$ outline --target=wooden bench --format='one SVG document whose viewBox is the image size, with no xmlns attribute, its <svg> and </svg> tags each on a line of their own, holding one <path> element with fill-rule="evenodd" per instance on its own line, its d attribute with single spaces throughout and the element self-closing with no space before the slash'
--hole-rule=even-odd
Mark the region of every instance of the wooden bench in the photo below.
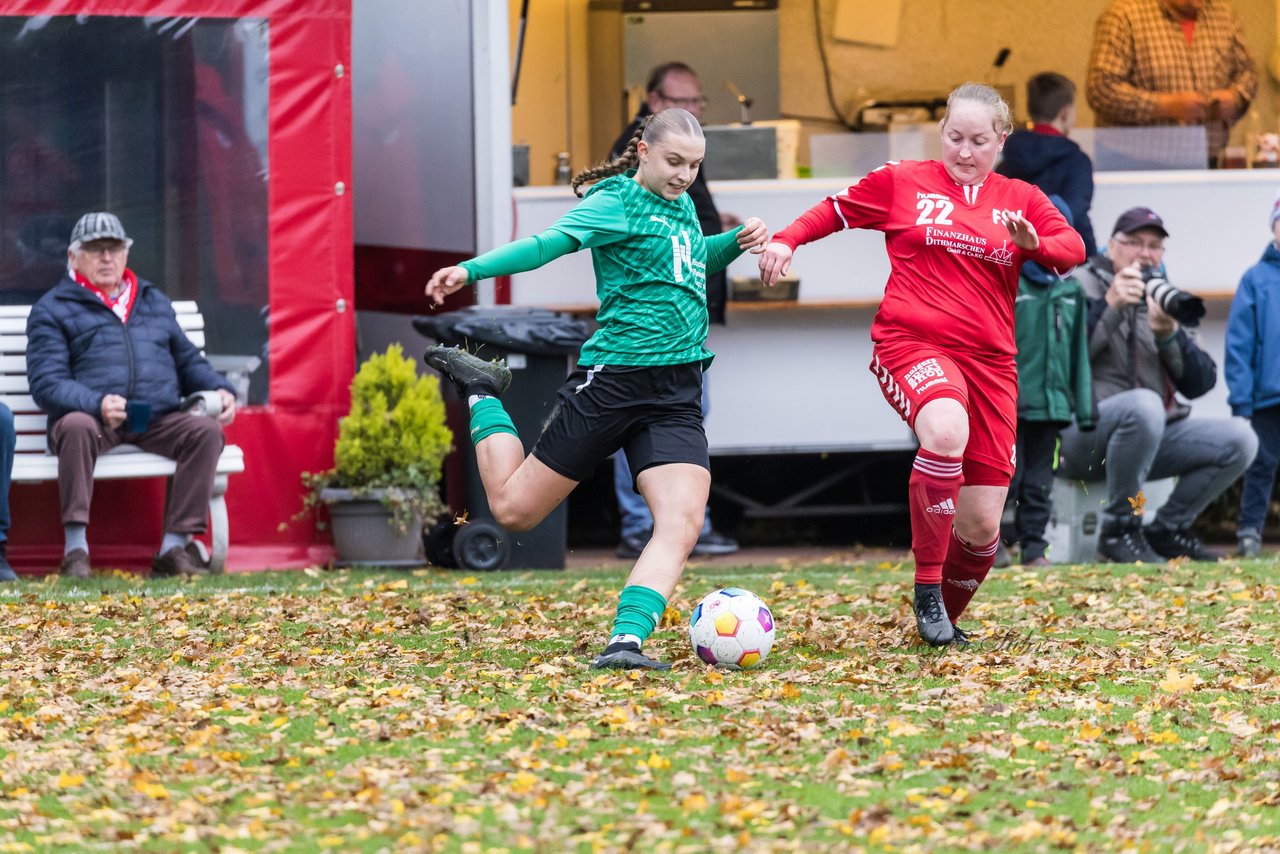
<svg viewBox="0 0 1280 854">
<path fill-rule="evenodd" d="M 14 413 L 17 443 L 12 479 L 15 484 L 57 481 L 57 457 L 47 450 L 47 418 L 29 394 L 26 360 L 26 322 L 31 306 L 19 306 L 0 306 L 0 398 Z M 220 573 L 224 570 L 229 543 L 229 522 L 225 500 L 229 475 L 245 471 L 243 452 L 237 445 L 226 445 L 219 459 L 209 508 L 211 541 L 209 556 L 211 572 Z M 134 445 L 121 445 L 99 457 L 94 472 L 94 479 L 129 479 L 172 476 L 176 468 L 174 461 L 162 456 L 142 451 Z M 203 318 L 194 300 L 173 302 L 179 324 L 194 344 L 203 351 L 205 343 Z"/>
</svg>

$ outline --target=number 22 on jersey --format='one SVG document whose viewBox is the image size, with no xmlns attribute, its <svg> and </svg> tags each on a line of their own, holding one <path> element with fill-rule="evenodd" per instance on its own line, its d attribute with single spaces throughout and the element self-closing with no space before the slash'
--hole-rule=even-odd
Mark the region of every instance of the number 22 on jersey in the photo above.
<svg viewBox="0 0 1280 854">
<path fill-rule="evenodd" d="M 953 224 L 950 215 L 954 209 L 954 205 L 949 200 L 925 198 L 918 200 L 917 208 L 920 212 L 915 225 L 928 225 L 932 224 L 947 225 Z"/>
</svg>

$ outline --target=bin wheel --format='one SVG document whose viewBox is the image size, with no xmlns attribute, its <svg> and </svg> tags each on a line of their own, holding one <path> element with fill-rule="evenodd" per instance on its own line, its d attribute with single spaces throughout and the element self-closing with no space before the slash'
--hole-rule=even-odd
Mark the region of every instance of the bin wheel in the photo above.
<svg viewBox="0 0 1280 854">
<path fill-rule="evenodd" d="M 444 568 L 455 568 L 457 564 L 454 558 L 453 543 L 458 527 L 453 522 L 452 517 L 444 516 L 432 526 L 425 529 L 423 534 L 424 546 L 424 551 L 428 561 L 432 565 Z"/>
<path fill-rule="evenodd" d="M 454 536 L 452 548 L 454 558 L 458 567 L 471 570 L 490 571 L 501 569 L 506 565 L 510 554 L 510 535 L 495 524 L 485 521 L 473 521 L 460 527 Z"/>
</svg>

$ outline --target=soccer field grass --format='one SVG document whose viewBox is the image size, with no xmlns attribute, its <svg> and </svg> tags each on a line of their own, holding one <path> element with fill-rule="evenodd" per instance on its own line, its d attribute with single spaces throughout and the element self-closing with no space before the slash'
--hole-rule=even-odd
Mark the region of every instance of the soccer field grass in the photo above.
<svg viewBox="0 0 1280 854">
<path fill-rule="evenodd" d="M 675 663 L 670 673 L 601 673 L 586 668 L 606 632 L 623 570 L 470 575 L 431 570 L 257 573 L 183 582 L 117 578 L 20 584 L 0 593 L 0 850 L 111 850 L 776 851 L 1231 849 L 1280 847 L 1280 676 L 1277 672 L 1277 563 L 1270 560 L 1158 566 L 1079 566 L 995 571 L 964 623 L 979 640 L 971 649 L 933 650 L 916 645 L 908 602 L 910 565 L 882 563 L 753 568 L 692 566 L 647 651 Z M 778 642 L 760 670 L 732 672 L 707 669 L 689 649 L 685 620 L 701 595 L 726 584 L 749 588 L 771 604 Z"/>
</svg>

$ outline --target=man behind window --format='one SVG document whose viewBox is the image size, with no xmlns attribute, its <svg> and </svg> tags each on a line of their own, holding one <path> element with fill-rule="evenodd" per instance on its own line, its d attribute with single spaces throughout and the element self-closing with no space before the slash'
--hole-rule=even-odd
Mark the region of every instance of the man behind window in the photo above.
<svg viewBox="0 0 1280 854">
<path fill-rule="evenodd" d="M 1245 44 L 1241 27 L 1228 0 L 1116 0 L 1098 17 L 1086 81 L 1086 99 L 1095 113 L 1096 126 L 1205 125 L 1211 162 L 1226 144 L 1229 128 L 1246 112 L 1258 89 L 1256 68 Z"/>
</svg>

